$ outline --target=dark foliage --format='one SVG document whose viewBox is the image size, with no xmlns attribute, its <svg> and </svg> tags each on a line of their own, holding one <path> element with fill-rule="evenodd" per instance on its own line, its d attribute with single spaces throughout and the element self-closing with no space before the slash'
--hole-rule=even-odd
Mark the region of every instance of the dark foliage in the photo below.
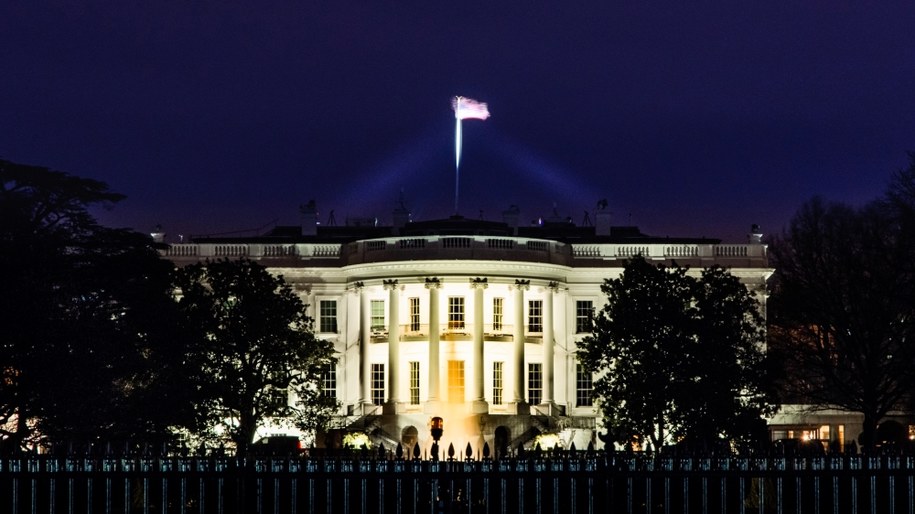
<svg viewBox="0 0 915 514">
<path fill-rule="evenodd" d="M 187 409 L 182 409 L 179 366 L 182 352 L 180 335 L 174 330 L 176 310 L 172 299 L 171 264 L 160 259 L 150 239 L 142 234 L 99 226 L 88 209 L 120 200 L 122 196 L 108 191 L 106 184 L 42 168 L 0 161 L 0 279 L 4 294 L 0 296 L 0 326 L 4 327 L 0 344 L 0 427 L 7 447 L 18 447 L 38 433 L 49 439 L 129 439 L 163 438 L 168 425 L 179 424 Z"/>
<path fill-rule="evenodd" d="M 857 208 L 816 198 L 801 207 L 782 236 L 771 244 L 772 261 L 776 270 L 771 310 L 770 347 L 781 355 L 788 372 L 782 388 L 788 401 L 823 407 L 836 407 L 862 413 L 864 417 L 863 445 L 871 447 L 876 426 L 890 410 L 907 406 L 915 383 L 915 270 L 915 157 L 913 165 L 896 175 L 885 198 Z"/>
<path fill-rule="evenodd" d="M 606 280 L 602 287 L 608 302 L 595 318 L 593 333 L 581 342 L 579 357 L 586 368 L 601 375 L 593 384 L 612 440 L 625 445 L 650 442 L 657 449 L 672 439 L 684 439 L 701 446 L 714 447 L 719 439 L 741 440 L 754 431 L 763 415 L 773 411 L 773 399 L 763 351 L 764 326 L 755 297 L 736 277 L 717 267 L 704 270 L 699 278 L 688 275 L 686 268 L 655 266 L 640 256 L 628 261 L 620 278 Z"/>
<path fill-rule="evenodd" d="M 246 453 L 258 428 L 270 418 L 277 422 L 284 418 L 304 429 L 314 429 L 326 424 L 337 403 L 322 396 L 319 385 L 322 372 L 334 361 L 332 344 L 314 337 L 311 320 L 305 313 L 305 306 L 282 277 L 271 275 L 263 266 L 248 260 L 223 260 L 186 267 L 179 272 L 180 304 L 195 342 L 189 358 L 198 372 L 196 379 L 201 396 L 198 412 L 212 434 L 224 429 L 240 454 Z"/>
</svg>

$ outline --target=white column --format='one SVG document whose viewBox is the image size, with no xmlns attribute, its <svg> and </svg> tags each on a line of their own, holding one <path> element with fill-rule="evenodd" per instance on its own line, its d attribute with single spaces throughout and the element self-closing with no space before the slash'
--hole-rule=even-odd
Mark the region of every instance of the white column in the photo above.
<svg viewBox="0 0 915 514">
<path fill-rule="evenodd" d="M 388 398 L 386 403 L 393 408 L 396 404 L 400 402 L 399 389 L 399 301 L 399 288 L 397 280 L 383 280 L 384 286 L 389 292 L 388 348 Z"/>
<path fill-rule="evenodd" d="M 359 357 L 360 399 L 360 404 L 367 405 L 372 403 L 371 392 L 371 365 L 369 361 L 369 347 L 371 340 L 371 315 L 368 295 L 362 282 L 356 282 L 353 287 L 358 291 L 359 297 L 360 340 Z"/>
<path fill-rule="evenodd" d="M 429 381 L 429 391 L 425 410 L 430 413 L 437 412 L 440 408 L 440 362 L 439 349 L 440 333 L 439 310 L 439 290 L 441 286 L 440 278 L 426 278 L 425 286 L 429 291 L 429 327 L 428 331 L 429 343 L 428 351 L 429 357 L 428 371 Z"/>
<path fill-rule="evenodd" d="M 473 345 L 473 370 L 472 413 L 483 413 L 488 412 L 488 406 L 484 397 L 484 331 L 484 291 L 487 287 L 488 278 L 475 278 L 470 280 L 470 285 L 474 292 Z"/>
<path fill-rule="evenodd" d="M 524 404 L 524 378 L 526 373 L 524 356 L 525 344 L 524 311 L 525 307 L 524 302 L 524 291 L 529 289 L 530 280 L 516 280 L 514 288 L 514 366 L 515 370 L 514 379 L 514 402 L 517 404 Z"/>
<path fill-rule="evenodd" d="M 545 290 L 543 334 L 543 392 L 542 403 L 547 404 L 551 404 L 554 399 L 554 346 L 555 342 L 554 331 L 554 293 L 558 291 L 558 284 L 555 282 L 550 282 Z"/>
</svg>

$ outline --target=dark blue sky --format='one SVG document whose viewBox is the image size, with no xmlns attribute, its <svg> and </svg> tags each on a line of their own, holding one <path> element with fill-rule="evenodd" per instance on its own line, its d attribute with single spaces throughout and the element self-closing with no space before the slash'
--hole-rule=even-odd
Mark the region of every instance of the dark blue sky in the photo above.
<svg viewBox="0 0 915 514">
<path fill-rule="evenodd" d="M 751 223 L 760 223 L 766 233 L 778 232 L 802 202 L 815 195 L 858 204 L 878 196 L 915 145 L 915 5 L 911 1 L 693 2 L 427 2 L 250 2 L 195 0 L 65 2 L 10 0 L 0 6 L 0 157 L 102 180 L 129 198 L 100 217 L 106 224 L 147 230 L 160 223 L 170 235 L 222 232 L 298 222 L 298 205 L 316 199 L 324 222 L 332 209 L 336 218 L 376 216 L 387 222 L 401 192 L 418 220 L 452 215 L 454 198 L 453 120 L 449 98 L 457 93 L 489 103 L 491 119 L 464 123 L 460 213 L 495 220 L 511 203 L 521 206 L 523 220 L 558 213 L 577 222 L 604 197 L 618 224 L 635 224 L 651 235 L 706 236 L 742 242 Z"/>
</svg>

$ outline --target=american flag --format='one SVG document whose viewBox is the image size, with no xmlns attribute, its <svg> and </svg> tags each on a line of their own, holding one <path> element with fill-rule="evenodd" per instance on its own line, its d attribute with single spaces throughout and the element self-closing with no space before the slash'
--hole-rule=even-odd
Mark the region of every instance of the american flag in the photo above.
<svg viewBox="0 0 915 514">
<path fill-rule="evenodd" d="M 452 101 L 452 107 L 455 113 L 455 117 L 459 120 L 468 119 L 475 119 L 484 120 L 488 118 L 490 114 L 486 103 L 477 101 L 472 99 L 459 96 L 455 96 Z"/>
</svg>

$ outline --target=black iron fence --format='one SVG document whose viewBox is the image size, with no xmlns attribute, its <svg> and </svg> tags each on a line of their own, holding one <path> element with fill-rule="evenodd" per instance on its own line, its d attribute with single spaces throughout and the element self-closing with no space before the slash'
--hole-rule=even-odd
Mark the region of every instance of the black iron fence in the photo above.
<svg viewBox="0 0 915 514">
<path fill-rule="evenodd" d="M 0 459 L 0 513 L 139 513 L 143 514 L 250 513 L 513 513 L 541 512 L 628 513 L 915 513 L 915 456 L 838 456 L 775 458 L 689 458 L 579 452 L 493 460 L 406 460 L 366 453 L 324 458 L 128 457 L 80 457 L 26 456 Z"/>
</svg>

